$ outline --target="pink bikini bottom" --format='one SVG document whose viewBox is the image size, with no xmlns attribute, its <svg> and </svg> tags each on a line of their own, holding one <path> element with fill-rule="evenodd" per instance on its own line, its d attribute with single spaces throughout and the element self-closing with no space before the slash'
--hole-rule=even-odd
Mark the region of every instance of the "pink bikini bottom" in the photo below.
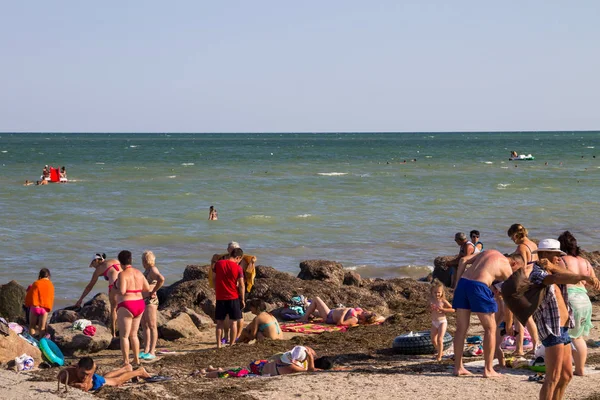
<svg viewBox="0 0 600 400">
<path fill-rule="evenodd" d="M 44 308 L 35 306 L 31 306 L 29 310 L 30 312 L 31 313 L 37 316 L 43 316 L 41 315 L 47 314 L 47 310 Z"/>
<path fill-rule="evenodd" d="M 120 302 L 117 306 L 117 312 L 121 307 L 126 309 L 132 314 L 134 318 L 137 317 L 143 313 L 145 309 L 145 303 L 144 299 L 140 299 L 136 300 L 126 300 L 122 302 Z"/>
</svg>

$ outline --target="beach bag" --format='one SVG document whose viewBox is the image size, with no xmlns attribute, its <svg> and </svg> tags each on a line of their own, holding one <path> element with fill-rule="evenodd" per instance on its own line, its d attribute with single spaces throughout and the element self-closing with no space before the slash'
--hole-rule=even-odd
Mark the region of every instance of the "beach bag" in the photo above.
<svg viewBox="0 0 600 400">
<path fill-rule="evenodd" d="M 298 295 L 300 296 L 293 296 L 288 303 L 288 308 L 293 311 L 297 313 L 298 315 L 303 316 L 304 315 L 306 310 L 307 302 L 306 298 L 302 295 Z"/>
</svg>

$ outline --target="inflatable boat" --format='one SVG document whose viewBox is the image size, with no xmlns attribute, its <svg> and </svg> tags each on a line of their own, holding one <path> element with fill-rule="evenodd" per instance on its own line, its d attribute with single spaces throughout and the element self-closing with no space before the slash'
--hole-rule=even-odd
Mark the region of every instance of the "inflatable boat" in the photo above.
<svg viewBox="0 0 600 400">
<path fill-rule="evenodd" d="M 515 157 L 511 157 L 510 156 L 509 161 L 520 161 L 531 160 L 535 160 L 535 157 L 530 154 L 526 155 L 525 155 L 522 154 Z"/>
<path fill-rule="evenodd" d="M 60 177 L 60 170 L 57 168 L 50 168 L 50 175 L 46 177 L 42 176 L 39 178 L 42 180 L 46 180 L 53 183 L 65 183 L 69 180 L 65 177 Z"/>
</svg>

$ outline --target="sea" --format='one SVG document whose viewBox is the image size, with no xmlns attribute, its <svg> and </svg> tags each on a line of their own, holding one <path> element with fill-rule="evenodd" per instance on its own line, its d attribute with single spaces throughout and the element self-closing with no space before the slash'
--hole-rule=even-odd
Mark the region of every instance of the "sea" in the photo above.
<svg viewBox="0 0 600 400">
<path fill-rule="evenodd" d="M 36 280 L 39 268 L 49 268 L 56 288 L 56 306 L 74 304 L 93 274 L 88 265 L 97 251 L 114 258 L 124 248 L 134 253 L 134 266 L 141 267 L 141 252 L 152 249 L 168 284 L 180 279 L 187 264 L 207 264 L 214 253 L 224 252 L 229 241 L 237 241 L 245 251 L 258 257 L 258 263 L 297 275 L 300 261 L 311 259 L 335 260 L 364 277 L 423 277 L 431 271 L 436 256 L 457 254 L 454 233 L 479 229 L 484 248 L 510 252 L 516 247 L 505 234 L 512 223 L 522 223 L 534 239 L 555 238 L 566 229 L 571 231 L 585 250 L 598 250 L 600 238 L 600 189 L 600 132 L 459 132 L 447 133 L 0 133 L 0 285 L 14 279 L 25 287 Z M 66 168 L 70 183 L 24 186 L 24 180 L 39 181 L 43 165 Z M 536 157 L 530 161 L 508 161 L 512 150 Z M 212 204 L 218 211 L 218 221 L 208 221 L 208 210 Z M 106 283 L 99 281 L 92 293 L 107 291 Z"/>
</svg>

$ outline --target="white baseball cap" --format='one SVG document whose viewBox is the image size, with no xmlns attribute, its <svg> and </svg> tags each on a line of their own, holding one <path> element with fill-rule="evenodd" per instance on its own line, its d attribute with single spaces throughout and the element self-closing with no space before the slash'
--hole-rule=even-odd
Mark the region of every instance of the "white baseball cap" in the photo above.
<svg viewBox="0 0 600 400">
<path fill-rule="evenodd" d="M 545 239 L 540 241 L 538 245 L 538 249 L 533 251 L 532 254 L 536 254 L 541 251 L 542 252 L 556 252 L 563 256 L 568 255 L 560 249 L 560 243 L 558 240 L 552 239 Z"/>
</svg>

